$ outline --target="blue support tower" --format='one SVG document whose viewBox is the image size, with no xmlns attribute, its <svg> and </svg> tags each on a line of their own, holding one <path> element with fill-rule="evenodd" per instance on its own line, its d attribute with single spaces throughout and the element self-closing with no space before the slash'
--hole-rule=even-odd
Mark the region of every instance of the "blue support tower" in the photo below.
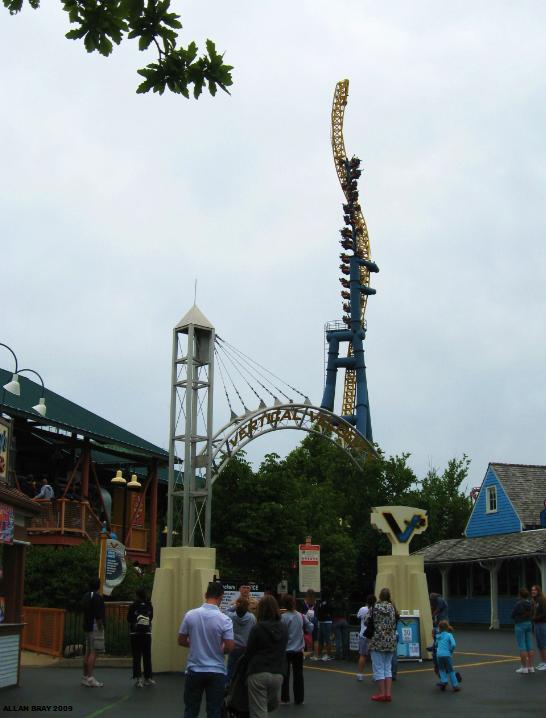
<svg viewBox="0 0 546 718">
<path fill-rule="evenodd" d="M 356 379 L 356 393 L 354 405 L 354 414 L 342 417 L 354 426 L 368 441 L 373 442 L 364 353 L 365 328 L 361 316 L 361 295 L 374 295 L 376 291 L 361 282 L 361 268 L 365 267 L 370 272 L 379 272 L 378 266 L 374 262 L 358 256 L 357 227 L 354 216 L 359 211 L 357 181 L 361 171 L 358 169 L 360 162 L 357 158 L 345 159 L 346 181 L 346 193 L 349 202 L 344 205 L 346 227 L 341 230 L 343 248 L 353 252 L 352 254 L 342 253 L 340 257 L 343 263 L 340 268 L 344 275 L 348 276 L 348 280 L 343 277 L 340 281 L 348 291 L 342 291 L 342 296 L 349 301 L 343 304 L 346 314 L 343 318 L 344 326 L 337 322 L 327 328 L 328 356 L 325 387 L 321 407 L 334 412 L 334 406 L 337 372 L 339 368 L 354 370 Z M 348 352 L 348 356 L 340 356 L 340 343 L 349 343 L 352 347 L 352 352 Z"/>
</svg>

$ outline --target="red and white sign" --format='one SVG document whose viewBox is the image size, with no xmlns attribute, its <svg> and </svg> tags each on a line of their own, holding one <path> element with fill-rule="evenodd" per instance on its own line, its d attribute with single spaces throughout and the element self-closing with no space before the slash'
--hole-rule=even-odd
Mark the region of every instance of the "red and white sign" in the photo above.
<svg viewBox="0 0 546 718">
<path fill-rule="evenodd" d="M 321 589 L 320 576 L 320 546 L 308 543 L 299 545 L 299 589 L 301 593 L 311 589 L 319 593 Z"/>
</svg>

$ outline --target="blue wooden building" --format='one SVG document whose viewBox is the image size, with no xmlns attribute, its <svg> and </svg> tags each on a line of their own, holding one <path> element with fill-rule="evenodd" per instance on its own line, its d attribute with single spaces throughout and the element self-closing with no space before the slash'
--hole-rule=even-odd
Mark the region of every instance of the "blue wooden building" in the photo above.
<svg viewBox="0 0 546 718">
<path fill-rule="evenodd" d="M 430 590 L 439 592 L 448 600 L 450 620 L 455 623 L 482 623 L 494 628 L 511 623 L 510 614 L 520 587 L 538 584 L 546 592 L 546 466 L 491 463 L 489 465 L 463 536 L 457 539 L 439 541 L 416 553 L 423 554 Z"/>
</svg>

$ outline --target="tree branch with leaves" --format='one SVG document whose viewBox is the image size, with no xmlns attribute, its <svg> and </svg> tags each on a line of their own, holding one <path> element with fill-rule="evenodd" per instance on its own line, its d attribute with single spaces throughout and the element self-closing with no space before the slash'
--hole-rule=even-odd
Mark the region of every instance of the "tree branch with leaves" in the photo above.
<svg viewBox="0 0 546 718">
<path fill-rule="evenodd" d="M 213 97 L 219 88 L 229 94 L 228 88 L 233 84 L 231 71 L 233 67 L 223 63 L 223 54 L 218 54 L 214 41 L 206 40 L 206 53 L 200 55 L 196 43 L 192 41 L 186 48 L 178 44 L 178 32 L 182 27 L 179 14 L 171 11 L 171 0 L 61 0 L 62 6 L 74 28 L 65 34 L 68 39 L 82 40 L 88 53 L 97 52 L 106 57 L 112 53 L 114 47 L 126 39 L 138 39 L 139 51 L 145 51 L 154 45 L 158 54 L 157 60 L 138 70 L 138 74 L 144 78 L 136 90 L 140 94 L 152 91 L 162 95 L 166 89 L 189 98 L 191 86 L 194 98 L 199 98 L 205 86 Z M 13 16 L 23 9 L 24 0 L 2 0 L 5 7 Z M 40 0 L 27 0 L 29 6 L 34 9 L 40 8 Z"/>
</svg>

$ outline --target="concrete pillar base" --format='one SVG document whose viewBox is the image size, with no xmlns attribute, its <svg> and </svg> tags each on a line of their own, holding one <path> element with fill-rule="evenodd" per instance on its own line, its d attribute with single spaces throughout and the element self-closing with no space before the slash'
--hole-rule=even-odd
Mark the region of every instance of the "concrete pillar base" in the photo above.
<svg viewBox="0 0 546 718">
<path fill-rule="evenodd" d="M 427 582 L 424 570 L 424 562 L 423 557 L 418 555 L 404 556 L 378 556 L 378 570 L 375 589 L 377 598 L 382 588 L 389 588 L 394 602 L 398 610 L 420 610 L 420 631 L 422 655 L 425 658 L 433 658 L 425 649 L 432 643 L 432 620 Z"/>
<path fill-rule="evenodd" d="M 154 609 L 152 648 L 152 664 L 154 673 L 180 671 L 184 669 L 187 649 L 177 645 L 178 629 L 185 613 L 190 609 L 201 605 L 209 582 L 219 573 L 215 570 L 216 552 L 214 548 L 202 548 L 186 546 L 161 548 L 160 567 L 156 569 L 151 599 Z"/>
</svg>

